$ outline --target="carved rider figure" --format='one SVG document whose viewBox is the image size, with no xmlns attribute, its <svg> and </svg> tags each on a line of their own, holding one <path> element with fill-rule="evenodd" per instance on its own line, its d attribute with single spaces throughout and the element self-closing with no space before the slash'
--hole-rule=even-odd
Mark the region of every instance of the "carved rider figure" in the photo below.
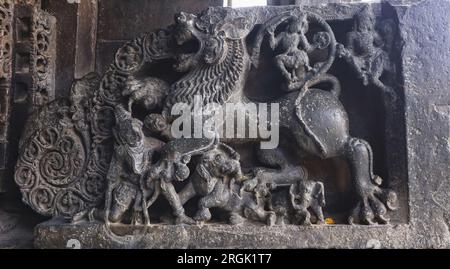
<svg viewBox="0 0 450 269">
<path fill-rule="evenodd" d="M 277 66 L 289 83 L 296 82 L 303 79 L 306 72 L 313 70 L 309 62 L 309 58 L 307 53 L 314 49 L 309 43 L 307 38 L 305 35 L 308 30 L 309 26 L 306 16 L 304 14 L 299 17 L 290 17 L 286 30 L 275 36 L 275 31 L 274 26 L 268 29 L 270 36 L 269 42 L 272 49 L 280 48 L 283 52 L 279 55 L 275 57 Z"/>
</svg>

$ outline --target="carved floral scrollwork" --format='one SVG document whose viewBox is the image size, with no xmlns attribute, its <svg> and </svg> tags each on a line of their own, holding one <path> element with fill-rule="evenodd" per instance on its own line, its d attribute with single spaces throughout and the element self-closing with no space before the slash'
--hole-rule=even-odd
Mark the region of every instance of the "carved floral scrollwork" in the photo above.
<svg viewBox="0 0 450 269">
<path fill-rule="evenodd" d="M 35 86 L 32 101 L 34 105 L 39 106 L 47 103 L 55 99 L 53 87 L 53 71 L 55 63 L 55 59 L 52 55 L 52 46 L 54 46 L 52 39 L 55 34 L 54 32 L 55 18 L 41 10 L 36 10 L 33 14 L 32 29 L 32 38 L 33 48 L 31 62 L 33 77 L 33 82 Z"/>
<path fill-rule="evenodd" d="M 125 87 L 130 75 L 137 71 L 145 62 L 171 57 L 172 53 L 168 50 L 169 32 L 165 30 L 160 31 L 143 36 L 124 45 L 116 54 L 114 63 L 101 80 L 94 74 L 90 74 L 74 83 L 70 102 L 62 101 L 55 101 L 43 107 L 31 117 L 30 121 L 40 122 L 36 125 L 28 124 L 23 136 L 20 148 L 20 157 L 16 166 L 15 180 L 21 189 L 25 203 L 29 204 L 35 211 L 47 216 L 62 216 L 69 217 L 81 211 L 94 207 L 103 202 L 106 183 L 106 175 L 110 164 L 112 153 L 112 129 L 114 125 L 114 107 L 123 100 L 122 91 Z M 37 45 L 43 52 L 47 47 L 48 39 L 46 34 L 48 30 L 44 20 L 39 25 L 41 31 L 37 33 Z"/>
<path fill-rule="evenodd" d="M 172 57 L 173 54 L 168 48 L 172 47 L 172 41 L 171 34 L 169 30 L 162 29 L 148 34 L 143 37 L 143 44 L 146 60 L 146 61 L 150 62 L 161 59 Z"/>
<path fill-rule="evenodd" d="M 11 76 L 9 74 L 11 70 L 12 44 L 12 21 L 13 5 L 12 1 L 6 0 L 2 0 L 0 3 L 0 78 L 3 78 Z"/>
<path fill-rule="evenodd" d="M 132 72 L 141 67 L 144 62 L 143 39 L 140 38 L 128 43 L 119 49 L 116 54 L 115 59 L 115 64 L 119 71 L 122 71 L 128 73 Z"/>
<path fill-rule="evenodd" d="M 13 21 L 13 15 L 14 3 L 10 0 L 0 0 L 0 145 L 7 142 L 10 110 L 11 88 L 12 72 L 12 53 L 13 45 L 12 47 L 13 37 L 12 27 Z M 5 163 L 0 163 L 0 173 L 5 167 Z M 0 175 L 0 191 L 2 188 L 2 182 L 3 178 Z M 6 153 L 0 150 L 3 160 Z"/>
<path fill-rule="evenodd" d="M 76 193 L 81 191 L 81 186 L 77 186 L 83 173 L 84 165 L 86 161 L 86 153 L 84 144 L 80 136 L 67 127 L 61 124 L 60 117 L 67 117 L 67 114 L 61 111 L 60 108 L 54 106 L 42 110 L 38 114 L 41 121 L 54 123 L 50 127 L 42 125 L 33 131 L 30 132 L 30 136 L 21 144 L 21 156 L 18 161 L 15 175 L 15 179 L 24 194 L 23 199 L 27 203 L 38 212 L 45 215 L 66 215 L 72 211 L 79 210 L 70 207 L 78 207 L 84 203 L 79 202 L 69 202 L 59 197 L 61 190 L 71 189 L 75 196 L 82 196 Z"/>
</svg>

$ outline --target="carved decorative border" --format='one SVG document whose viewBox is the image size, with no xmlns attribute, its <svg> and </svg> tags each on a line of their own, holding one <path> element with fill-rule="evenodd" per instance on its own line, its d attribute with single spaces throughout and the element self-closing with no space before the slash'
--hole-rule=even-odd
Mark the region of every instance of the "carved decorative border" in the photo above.
<svg viewBox="0 0 450 269">
<path fill-rule="evenodd" d="M 2 190 L 5 170 L 7 165 L 8 155 L 8 130 L 10 113 L 11 91 L 12 69 L 12 59 L 13 37 L 13 31 L 12 31 L 14 3 L 12 0 L 0 0 L 0 193 Z"/>
<path fill-rule="evenodd" d="M 31 98 L 33 106 L 40 106 L 49 102 L 55 99 L 55 57 L 54 53 L 56 44 L 55 35 L 55 29 L 56 22 L 55 18 L 46 12 L 35 8 L 33 14 L 31 42 L 33 46 L 31 53 L 31 69 L 33 81 L 33 90 Z"/>
</svg>

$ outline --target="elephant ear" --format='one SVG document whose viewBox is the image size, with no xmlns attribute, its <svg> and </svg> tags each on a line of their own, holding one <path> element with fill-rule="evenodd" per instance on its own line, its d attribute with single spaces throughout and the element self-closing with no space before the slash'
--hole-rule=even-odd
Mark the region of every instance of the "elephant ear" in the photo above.
<svg viewBox="0 0 450 269">
<path fill-rule="evenodd" d="M 222 32 L 225 34 L 226 38 L 231 39 L 243 39 L 249 34 L 253 27 L 253 22 L 248 19 L 244 17 L 239 17 L 229 21 L 225 21 L 221 23 L 218 23 L 217 27 L 216 29 L 217 33 Z"/>
</svg>

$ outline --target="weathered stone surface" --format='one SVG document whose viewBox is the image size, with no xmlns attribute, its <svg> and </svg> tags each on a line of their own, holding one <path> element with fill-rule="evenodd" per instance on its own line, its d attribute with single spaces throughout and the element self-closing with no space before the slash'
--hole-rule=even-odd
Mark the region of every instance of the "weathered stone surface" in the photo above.
<svg viewBox="0 0 450 269">
<path fill-rule="evenodd" d="M 396 7 L 400 25 L 401 35 L 404 42 L 402 57 L 403 83 L 406 107 L 406 119 L 408 154 L 409 217 L 410 228 L 416 242 L 425 248 L 430 247 L 450 248 L 449 214 L 450 210 L 450 203 L 448 190 L 450 186 L 450 164 L 449 160 L 450 150 L 449 140 L 450 68 L 450 19 L 445 11 L 450 8 L 450 1 L 423 1 L 412 6 Z"/>
<path fill-rule="evenodd" d="M 394 225 L 374 227 L 360 226 L 329 225 L 325 226 L 302 226 L 290 225 L 284 226 L 244 225 L 240 226 L 214 225 L 207 224 L 202 226 L 192 225 L 152 225 L 148 227 L 134 227 L 127 225 L 114 225 L 108 230 L 104 224 L 94 223 L 75 225 L 61 223 L 57 219 L 37 225 L 35 233 L 35 248 L 71 248 L 71 243 L 80 243 L 80 247 L 84 249 L 95 248 L 211 248 L 273 248 L 277 249 L 294 248 L 406 248 L 421 247 L 420 243 L 415 241 L 409 233 L 408 225 Z"/>
<path fill-rule="evenodd" d="M 92 222 L 80 221 L 69 223 L 56 219 L 39 225 L 36 229 L 35 246 L 39 248 L 61 248 L 78 245 L 82 248 L 378 248 L 450 248 L 450 234 L 449 225 L 450 199 L 447 191 L 450 186 L 449 152 L 450 66 L 450 34 L 449 30 L 450 20 L 444 11 L 450 7 L 450 0 L 408 2 L 402 1 L 372 5 L 376 17 L 392 19 L 398 27 L 397 43 L 392 43 L 393 53 L 389 49 L 381 62 L 374 63 L 370 55 L 378 53 L 375 47 L 368 47 L 371 51 L 366 58 L 352 52 L 350 39 L 343 43 L 339 55 L 349 63 L 364 82 L 360 84 L 349 84 L 336 69 L 331 68 L 330 72 L 343 80 L 344 89 L 349 86 L 360 87 L 372 84 L 388 92 L 393 89 L 385 88 L 391 85 L 401 101 L 394 108 L 390 107 L 388 99 L 384 99 L 385 113 L 395 112 L 394 116 L 385 114 L 385 141 L 374 147 L 375 157 L 375 169 L 388 178 L 389 187 L 394 188 L 399 196 L 399 213 L 389 214 L 393 224 L 365 226 L 361 225 L 319 225 L 307 226 L 273 223 L 268 226 L 245 221 L 239 225 L 229 225 L 218 222 L 198 225 L 151 224 L 147 226 L 137 225 L 109 224 L 93 221 L 94 211 L 87 213 Z M 366 23 L 371 14 L 367 12 L 362 18 L 358 16 L 363 4 L 334 4 L 325 6 L 304 7 L 327 20 L 345 22 L 355 17 L 359 26 Z M 240 11 L 260 23 L 265 22 L 275 14 L 286 12 L 296 12 L 294 7 L 244 9 Z M 369 62 L 383 65 L 388 59 L 396 64 L 398 82 L 391 84 L 381 81 L 381 73 L 363 66 Z M 127 111 L 115 107 L 116 122 L 139 133 L 139 126 Z M 139 47 L 139 39 L 120 49 L 116 57 L 116 66 L 126 72 L 136 69 L 132 62 L 120 62 L 117 57 L 132 46 Z M 119 153 L 114 153 L 112 175 L 126 173 L 126 163 Z M 240 168 L 235 168 L 236 155 L 232 150 L 226 165 L 241 173 Z M 189 219 L 178 208 L 175 212 L 178 221 L 189 223 Z M 114 131 L 122 137 L 116 146 L 123 147 L 122 141 L 128 137 L 125 131 L 118 128 Z M 269 181 L 276 180 L 277 174 L 268 177 L 265 170 L 261 170 L 256 175 Z M 105 209 L 107 222 L 122 222 L 123 216 L 108 218 L 108 203 Z M 137 167 L 146 167 L 146 160 L 136 159 L 133 164 Z M 344 103 L 353 108 L 353 103 L 343 95 Z M 325 214 L 342 221 L 340 217 L 326 210 Z M 137 191 L 121 188 L 126 196 Z M 357 122 L 351 116 L 349 120 L 364 125 L 364 116 Z M 203 212 L 199 216 L 202 220 L 212 218 Z M 210 161 L 208 153 L 204 153 L 202 161 Z M 308 110 L 299 112 L 298 117 L 308 115 Z M 379 220 L 385 217 L 373 208 Z M 320 222 L 321 212 L 315 211 L 316 217 Z M 338 42 L 344 39 L 338 29 Z M 370 141 L 377 145 L 377 139 L 373 139 L 368 135 Z M 132 149 L 136 152 L 146 150 L 138 147 Z M 355 145 L 365 144 L 359 140 L 354 140 Z M 106 201 L 111 203 L 112 196 L 108 197 L 107 191 Z M 303 109 L 314 103 L 303 103 Z M 386 166 L 380 166 L 380 160 L 387 162 Z M 224 175 L 217 172 L 214 176 L 219 178 Z M 238 35 L 243 32 L 236 31 L 229 34 Z M 129 99 L 129 111 L 134 100 Z M 288 84 L 291 75 L 285 74 Z M 172 199 L 171 206 L 178 206 Z M 152 97 L 155 89 L 149 89 Z M 358 57 L 362 57 L 364 61 L 358 62 Z M 362 129 L 357 128 L 353 131 L 357 133 Z M 333 30 L 340 28 L 332 24 Z M 184 148 L 190 145 L 180 143 Z M 359 163 L 365 163 L 364 157 Z"/>
<path fill-rule="evenodd" d="M 313 4 L 309 6 L 257 7 L 237 10 L 214 8 L 200 16 L 184 13 L 177 16 L 173 25 L 164 30 L 140 35 L 153 27 L 146 26 L 152 17 L 138 16 L 138 27 L 128 29 L 132 14 L 142 13 L 151 0 L 121 3 L 121 8 L 113 11 L 106 0 L 99 3 L 99 43 L 94 36 L 97 18 L 78 24 L 77 47 L 66 55 L 73 63 L 64 67 L 79 78 L 70 89 L 70 98 L 46 105 L 30 117 L 22 139 L 15 179 L 21 190 L 24 202 L 40 214 L 56 217 L 35 227 L 35 248 L 52 248 L 79 247 L 89 248 L 450 248 L 450 42 L 449 0 L 425 1 L 394 1 L 367 4 L 357 3 Z M 167 111 L 177 102 L 193 102 L 192 93 L 198 91 L 221 104 L 258 99 L 281 103 L 282 116 L 279 124 L 286 130 L 278 151 L 254 153 L 254 149 L 233 139 L 195 140 L 174 139 L 168 130 Z M 0 210 L 0 246 L 11 246 L 11 238 L 24 238 L 21 247 L 30 243 L 28 221 L 20 227 L 19 215 Z M 172 7 L 157 15 L 157 20 L 163 21 L 171 17 Z M 108 28 L 109 22 L 123 14 L 117 29 Z M 77 8 L 78 15 L 97 11 L 91 7 Z M 317 157 L 305 160 L 297 152 L 307 152 Z M 277 90 L 291 90 L 293 94 L 280 95 Z M 58 89 L 60 96 L 67 96 L 65 88 Z M 86 74 L 95 68 L 102 75 Z M 41 16 L 33 25 L 47 21 Z M 55 85 L 45 84 L 51 90 Z"/>
<path fill-rule="evenodd" d="M 11 112 L 11 100 L 12 72 L 13 50 L 13 30 L 12 32 L 13 24 L 14 1 L 8 0 L 2 0 L 0 3 L 0 14 L 1 18 L 0 23 L 0 193 L 5 192 L 6 190 L 6 181 L 8 176 L 9 176 L 7 168 L 9 154 L 8 150 L 9 144 L 8 138 L 9 132 L 9 119 Z"/>
</svg>

